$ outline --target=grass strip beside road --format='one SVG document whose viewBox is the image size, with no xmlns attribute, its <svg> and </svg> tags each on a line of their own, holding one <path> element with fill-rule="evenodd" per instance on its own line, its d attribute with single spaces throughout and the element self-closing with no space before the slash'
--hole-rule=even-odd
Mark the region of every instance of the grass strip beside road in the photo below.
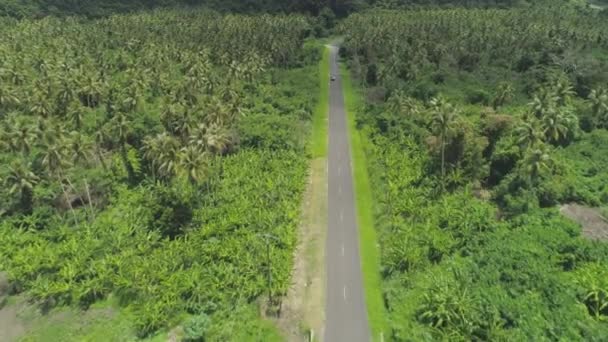
<svg viewBox="0 0 608 342">
<path fill-rule="evenodd" d="M 355 113 L 361 106 L 362 96 L 354 89 L 349 71 L 342 64 L 341 69 L 342 83 L 346 109 L 351 151 L 358 225 L 359 229 L 359 245 L 368 318 L 372 335 L 372 341 L 381 341 L 386 330 L 385 315 L 385 310 L 382 298 L 382 294 L 380 274 L 380 258 L 374 224 L 373 209 L 373 198 L 367 169 L 365 149 L 367 136 L 358 130 L 355 123 Z"/>
<path fill-rule="evenodd" d="M 330 57 L 330 51 L 327 46 L 323 46 L 323 53 L 321 62 L 319 64 L 319 73 L 320 91 L 318 103 L 313 114 L 312 123 L 312 131 L 311 148 L 312 158 L 327 157 L 328 131 L 328 124 L 329 98 L 329 83 L 330 65 L 329 61 Z"/>
</svg>

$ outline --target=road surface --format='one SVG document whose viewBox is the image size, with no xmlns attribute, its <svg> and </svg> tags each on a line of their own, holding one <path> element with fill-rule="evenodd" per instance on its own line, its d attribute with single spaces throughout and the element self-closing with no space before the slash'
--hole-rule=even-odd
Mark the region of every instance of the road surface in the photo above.
<svg viewBox="0 0 608 342">
<path fill-rule="evenodd" d="M 337 59 L 338 47 L 331 46 L 331 74 L 336 76 L 336 80 L 330 83 L 330 91 L 328 181 L 328 229 L 326 247 L 326 259 L 327 281 L 326 303 L 325 342 L 349 342 L 370 341 L 370 334 L 364 297 L 360 259 L 351 163 L 351 159 L 340 74 Z"/>
</svg>

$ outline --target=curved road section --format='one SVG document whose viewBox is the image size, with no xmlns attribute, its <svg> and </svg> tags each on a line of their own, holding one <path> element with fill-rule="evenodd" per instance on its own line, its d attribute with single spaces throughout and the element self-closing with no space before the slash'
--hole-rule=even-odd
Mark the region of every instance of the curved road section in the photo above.
<svg viewBox="0 0 608 342">
<path fill-rule="evenodd" d="M 329 145 L 328 168 L 328 229 L 326 247 L 326 266 L 327 274 L 326 303 L 325 342 L 349 342 L 370 341 L 370 334 L 364 297 L 360 259 L 351 163 L 351 158 L 345 109 L 339 69 L 337 62 L 338 47 L 331 46 L 331 73 L 337 78 L 330 84 Z"/>
</svg>

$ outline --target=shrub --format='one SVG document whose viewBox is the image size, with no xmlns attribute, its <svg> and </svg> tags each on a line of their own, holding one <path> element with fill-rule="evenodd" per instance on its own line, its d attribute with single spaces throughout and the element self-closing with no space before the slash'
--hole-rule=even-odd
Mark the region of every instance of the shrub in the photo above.
<svg viewBox="0 0 608 342">
<path fill-rule="evenodd" d="M 241 144 L 243 147 L 256 148 L 275 150 L 293 150 L 302 148 L 303 130 L 293 118 L 286 116 L 281 116 L 258 114 L 248 116 L 242 119 L 239 128 Z"/>
<path fill-rule="evenodd" d="M 424 81 L 416 84 L 410 92 L 411 96 L 422 101 L 428 101 L 437 95 L 439 91 L 433 84 Z"/>
<path fill-rule="evenodd" d="M 491 96 L 487 91 L 480 89 L 477 89 L 467 92 L 466 97 L 468 102 L 472 104 L 478 104 L 487 105 L 489 104 L 491 100 Z"/>
<path fill-rule="evenodd" d="M 576 274 L 575 280 L 579 287 L 579 298 L 586 306 L 589 312 L 592 317 L 599 320 L 604 320 L 608 319 L 608 271 L 605 266 L 599 263 L 592 263 L 586 265 L 577 271 Z"/>
<path fill-rule="evenodd" d="M 211 324 L 210 318 L 205 314 L 200 314 L 189 319 L 184 325 L 184 340 L 188 342 L 203 342 Z"/>
</svg>

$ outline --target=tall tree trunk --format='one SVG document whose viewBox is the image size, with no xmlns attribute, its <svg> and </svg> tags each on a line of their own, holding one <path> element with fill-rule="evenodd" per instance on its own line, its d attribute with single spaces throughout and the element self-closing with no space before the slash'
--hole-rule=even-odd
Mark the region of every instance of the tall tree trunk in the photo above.
<svg viewBox="0 0 608 342">
<path fill-rule="evenodd" d="M 107 171 L 107 166 L 104 160 L 102 150 L 99 146 L 100 145 L 96 144 L 96 152 L 98 160 L 102 167 L 104 171 Z"/>
<path fill-rule="evenodd" d="M 89 186 L 87 181 L 86 178 L 84 180 L 86 193 L 87 195 L 87 200 L 89 205 L 90 213 L 90 219 L 92 219 L 94 213 L 92 205 L 92 200 L 91 198 Z"/>
<path fill-rule="evenodd" d="M 135 173 L 132 166 L 129 161 L 128 158 L 127 152 L 126 145 L 127 144 L 123 143 L 121 145 L 121 157 L 123 161 L 127 174 L 129 183 L 131 183 L 132 184 L 135 180 Z"/>
<path fill-rule="evenodd" d="M 23 187 L 22 188 L 21 193 L 20 206 L 23 210 L 26 215 L 27 215 L 31 214 L 33 210 L 32 207 L 32 199 L 33 195 L 31 190 L 29 188 Z"/>
<path fill-rule="evenodd" d="M 63 182 L 64 177 L 62 176 L 62 172 L 60 172 L 60 177 L 59 182 L 61 186 L 65 199 L 74 218 L 76 225 L 79 225 L 78 220 L 71 202 L 68 195 L 67 191 Z"/>
<path fill-rule="evenodd" d="M 442 138 L 441 155 L 441 171 L 442 181 L 445 177 L 445 142 L 444 138 Z"/>
</svg>

